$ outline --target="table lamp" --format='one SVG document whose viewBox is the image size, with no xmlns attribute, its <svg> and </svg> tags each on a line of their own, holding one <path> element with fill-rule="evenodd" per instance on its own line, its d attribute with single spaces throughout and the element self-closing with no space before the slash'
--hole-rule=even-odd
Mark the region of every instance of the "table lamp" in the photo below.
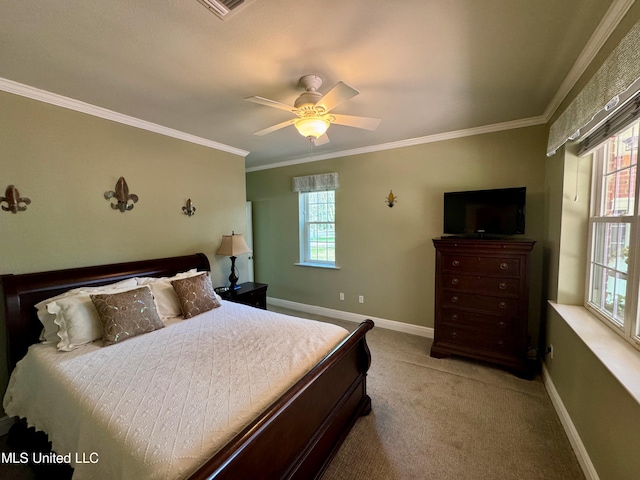
<svg viewBox="0 0 640 480">
<path fill-rule="evenodd" d="M 231 262 L 231 273 L 229 277 L 230 285 L 230 289 L 234 290 L 238 288 L 237 283 L 239 278 L 236 272 L 235 262 L 237 255 L 252 252 L 246 243 L 242 234 L 235 234 L 233 231 L 231 235 L 223 235 L 222 238 L 221 243 L 216 253 L 218 255 L 230 256 Z"/>
</svg>

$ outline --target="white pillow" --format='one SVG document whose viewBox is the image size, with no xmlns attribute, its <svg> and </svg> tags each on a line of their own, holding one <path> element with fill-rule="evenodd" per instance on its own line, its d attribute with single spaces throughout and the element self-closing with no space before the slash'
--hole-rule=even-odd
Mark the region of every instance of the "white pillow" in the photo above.
<svg viewBox="0 0 640 480">
<path fill-rule="evenodd" d="M 178 297 L 171 283 L 174 280 L 182 279 L 207 273 L 193 269 L 188 271 L 180 273 L 171 277 L 137 277 L 137 285 L 148 285 L 152 290 L 158 313 L 162 319 L 177 317 L 182 315 L 182 313 Z"/>
<path fill-rule="evenodd" d="M 111 293 L 117 290 L 136 288 L 137 283 L 134 277 L 107 285 L 94 287 L 81 287 L 70 290 L 64 293 L 44 300 L 35 305 L 37 311 L 37 315 L 44 327 L 40 336 L 40 340 L 44 343 L 58 343 L 62 338 L 58 335 L 59 329 L 59 324 L 55 322 L 58 313 L 55 313 L 49 310 L 48 305 L 59 300 L 76 296 L 82 293 L 88 295 L 92 293 Z"/>
</svg>

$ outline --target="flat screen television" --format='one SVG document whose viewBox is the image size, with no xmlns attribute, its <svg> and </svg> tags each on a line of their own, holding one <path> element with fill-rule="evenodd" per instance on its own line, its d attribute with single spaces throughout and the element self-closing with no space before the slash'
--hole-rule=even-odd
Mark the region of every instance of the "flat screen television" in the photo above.
<svg viewBox="0 0 640 480">
<path fill-rule="evenodd" d="M 526 187 L 511 188 L 454 192 L 444 192 L 444 234 L 476 237 L 487 237 L 491 238 L 504 237 L 525 232 L 525 215 Z"/>
</svg>

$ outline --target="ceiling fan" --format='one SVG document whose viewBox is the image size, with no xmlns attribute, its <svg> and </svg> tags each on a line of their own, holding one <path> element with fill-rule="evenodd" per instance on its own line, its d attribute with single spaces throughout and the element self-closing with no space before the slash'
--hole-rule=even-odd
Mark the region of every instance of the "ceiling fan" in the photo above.
<svg viewBox="0 0 640 480">
<path fill-rule="evenodd" d="M 330 142 L 326 132 L 331 124 L 341 125 L 370 130 L 375 130 L 380 123 L 380 119 L 375 118 L 329 113 L 332 109 L 359 94 L 357 90 L 340 81 L 323 96 L 317 89 L 323 84 L 320 77 L 313 75 L 305 75 L 298 81 L 305 90 L 296 100 L 293 107 L 288 105 L 259 96 L 246 97 L 245 100 L 264 105 L 281 109 L 295 114 L 297 118 L 291 119 L 256 132 L 255 135 L 264 135 L 293 124 L 300 134 L 307 138 L 315 145 L 320 145 Z"/>
</svg>

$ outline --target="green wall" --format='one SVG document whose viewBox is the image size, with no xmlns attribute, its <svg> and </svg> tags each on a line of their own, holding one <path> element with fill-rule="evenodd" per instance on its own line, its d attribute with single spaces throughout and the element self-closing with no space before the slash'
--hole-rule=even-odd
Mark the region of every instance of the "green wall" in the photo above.
<svg viewBox="0 0 640 480">
<path fill-rule="evenodd" d="M 232 231 L 243 232 L 246 227 L 244 161 L 241 157 L 0 91 L 0 197 L 10 183 L 32 201 L 26 211 L 14 214 L 0 210 L 0 274 L 13 274 L 155 258 L 203 252 L 210 257 L 214 282 L 223 285 L 229 269 L 229 258 L 214 256 L 222 235 Z M 133 210 L 124 213 L 111 209 L 103 194 L 114 189 L 119 176 L 124 176 L 132 193 L 140 197 Z M 7 378 L 4 318 L 0 318 L 0 393 L 4 394 Z M 180 210 L 190 197 L 197 210 L 195 215 L 189 218 Z M 245 265 L 240 262 L 242 279 Z"/>
<path fill-rule="evenodd" d="M 545 368 L 583 444 L 600 480 L 630 480 L 638 478 L 640 470 L 640 406 L 558 313 L 549 306 L 542 330 L 546 345 L 553 344 L 554 358 L 545 357 Z M 574 145 L 569 145 L 545 161 L 545 273 L 544 286 L 547 298 L 565 304 L 582 305 L 584 299 L 591 162 L 589 157 L 577 159 Z M 556 113 L 560 114 L 582 89 L 622 38 L 640 17 L 640 3 L 636 2 L 629 11 Z M 576 190 L 579 198 L 574 202 Z"/>
<path fill-rule="evenodd" d="M 280 299 L 381 318 L 426 327 L 433 327 L 435 253 L 431 239 L 442 235 L 443 191 L 527 186 L 526 237 L 540 241 L 544 236 L 544 151 L 547 131 L 543 125 L 488 134 L 247 173 L 247 196 L 253 202 L 256 281 L 269 283 L 269 296 Z M 291 177 L 334 171 L 339 173 L 340 186 L 336 195 L 336 260 L 339 270 L 294 266 L 299 259 L 298 230 L 298 196 L 291 191 Z M 531 331 L 534 345 L 538 336 L 542 271 L 542 249 L 535 247 L 532 259 Z M 385 199 L 391 189 L 399 200 L 393 208 L 386 206 Z M 358 303 L 358 295 L 365 296 L 365 304 Z M 345 301 L 339 301 L 339 292 L 345 293 Z"/>
<path fill-rule="evenodd" d="M 637 452 L 640 447 L 640 405 L 625 389 L 553 308 L 548 307 L 547 334 L 549 341 L 554 347 L 554 359 L 547 358 L 545 365 L 548 373 L 576 429 L 600 480 L 636 480 L 640 469 L 640 457 Z"/>
</svg>

